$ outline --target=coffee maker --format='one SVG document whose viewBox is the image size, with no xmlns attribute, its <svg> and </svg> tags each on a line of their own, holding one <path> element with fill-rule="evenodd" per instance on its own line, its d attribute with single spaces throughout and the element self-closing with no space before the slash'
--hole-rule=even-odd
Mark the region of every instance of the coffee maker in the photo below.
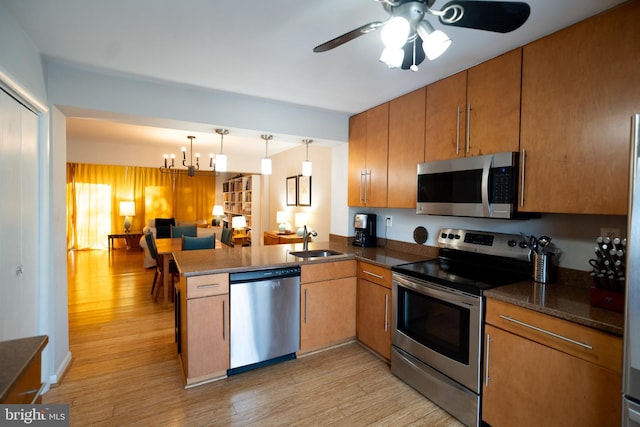
<svg viewBox="0 0 640 427">
<path fill-rule="evenodd" d="M 376 214 L 368 214 L 358 213 L 360 214 L 355 214 L 354 219 L 355 237 L 353 241 L 353 246 L 370 247 L 376 247 Z"/>
</svg>

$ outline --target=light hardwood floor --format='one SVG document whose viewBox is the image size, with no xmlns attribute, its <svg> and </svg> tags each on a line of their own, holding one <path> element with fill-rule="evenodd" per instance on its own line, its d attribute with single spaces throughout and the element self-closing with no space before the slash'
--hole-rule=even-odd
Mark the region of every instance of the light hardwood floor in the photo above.
<svg viewBox="0 0 640 427">
<path fill-rule="evenodd" d="M 357 344 L 353 343 L 305 357 L 237 375 L 223 380 L 189 389 L 184 389 L 173 336 L 173 308 L 163 309 L 149 294 L 154 271 L 142 269 L 142 251 L 115 250 L 110 255 L 105 251 L 72 252 L 69 257 L 69 313 L 70 347 L 74 360 L 61 384 L 45 393 L 43 403 L 70 403 L 71 426 L 117 426 L 130 425 L 153 426 L 227 426 L 301 426 L 314 425 L 361 426 L 369 425 L 390 426 L 460 426 L 458 422 L 390 373 L 388 365 Z"/>
</svg>

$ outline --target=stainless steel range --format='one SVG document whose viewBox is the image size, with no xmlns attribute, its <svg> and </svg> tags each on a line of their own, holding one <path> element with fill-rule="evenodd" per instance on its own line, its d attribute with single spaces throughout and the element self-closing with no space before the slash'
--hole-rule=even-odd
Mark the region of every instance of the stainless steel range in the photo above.
<svg viewBox="0 0 640 427">
<path fill-rule="evenodd" d="M 529 248 L 526 239 L 519 235 L 452 229 L 441 229 L 438 236 L 439 255 L 437 259 L 393 266 L 392 296 L 393 300 L 391 369 L 393 373 L 465 424 L 471 426 L 479 426 L 481 422 L 481 371 L 483 350 L 484 306 L 483 291 L 530 278 Z"/>
</svg>

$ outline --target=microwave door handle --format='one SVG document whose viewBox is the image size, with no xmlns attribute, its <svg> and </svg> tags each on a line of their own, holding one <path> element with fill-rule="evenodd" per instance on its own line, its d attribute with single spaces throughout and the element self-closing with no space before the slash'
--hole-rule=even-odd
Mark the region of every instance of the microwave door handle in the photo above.
<svg viewBox="0 0 640 427">
<path fill-rule="evenodd" d="M 489 177 L 491 166 L 492 166 L 493 156 L 487 156 L 483 166 L 482 178 L 481 187 L 481 194 L 482 202 L 484 217 L 491 217 L 490 213 L 489 196 Z"/>
</svg>

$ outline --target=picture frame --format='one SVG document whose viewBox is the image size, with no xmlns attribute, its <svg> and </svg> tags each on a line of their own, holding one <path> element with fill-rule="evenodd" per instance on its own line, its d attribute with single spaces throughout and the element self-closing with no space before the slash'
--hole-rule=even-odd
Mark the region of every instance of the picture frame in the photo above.
<svg viewBox="0 0 640 427">
<path fill-rule="evenodd" d="M 307 176 L 299 175 L 298 178 L 298 206 L 311 206 L 312 188 L 311 180 L 311 176 Z"/>
<path fill-rule="evenodd" d="M 291 176 L 286 178 L 286 206 L 296 206 L 298 202 L 298 176 Z"/>
</svg>

